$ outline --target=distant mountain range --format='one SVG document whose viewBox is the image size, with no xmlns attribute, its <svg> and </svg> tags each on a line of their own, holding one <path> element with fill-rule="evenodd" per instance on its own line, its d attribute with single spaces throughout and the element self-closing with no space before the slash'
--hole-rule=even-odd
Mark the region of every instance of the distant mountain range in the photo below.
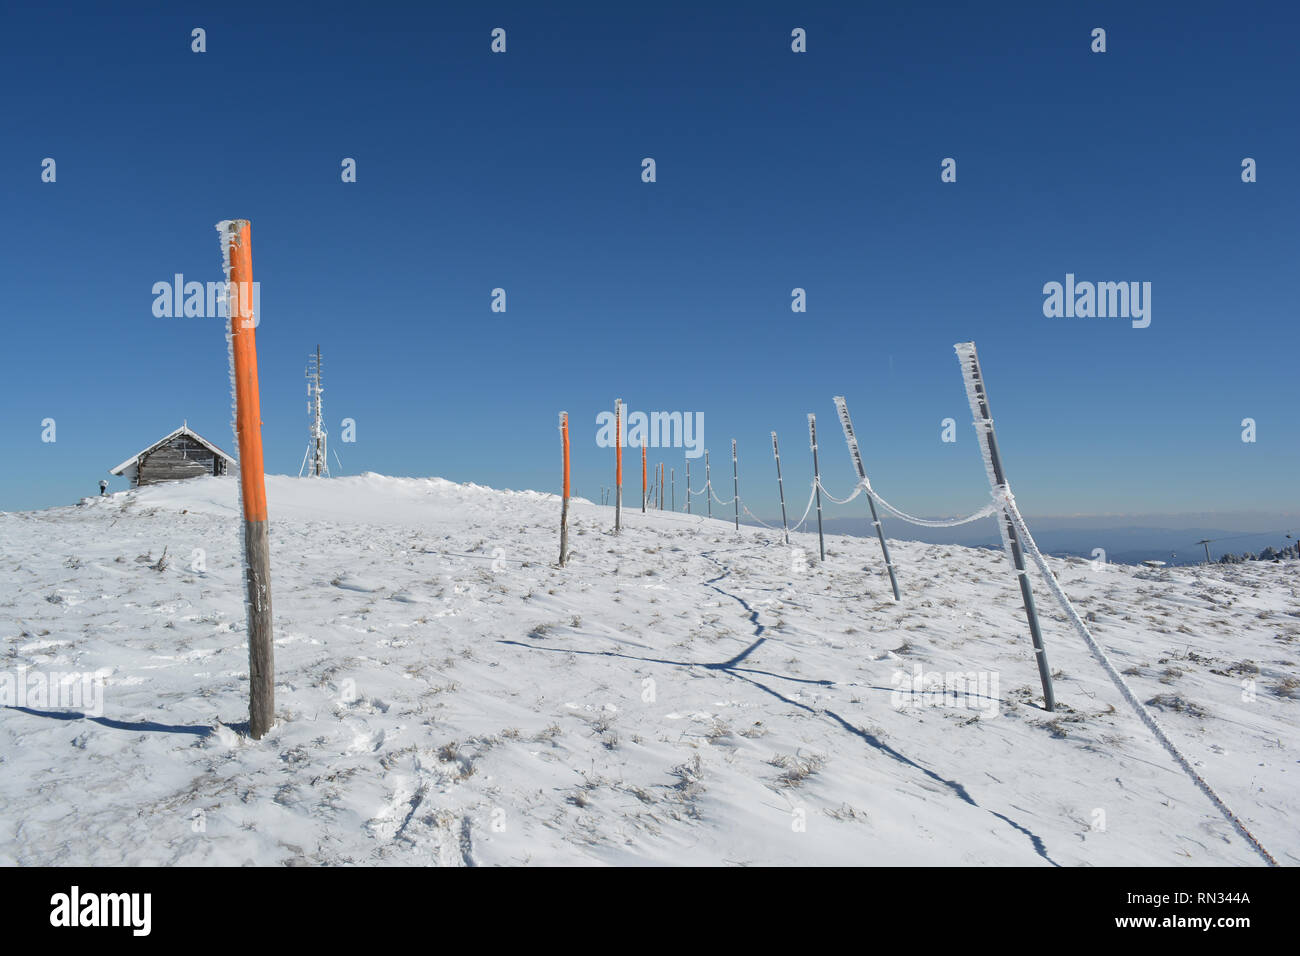
<svg viewBox="0 0 1300 956">
<path fill-rule="evenodd" d="M 1137 564 L 1147 560 L 1160 560 L 1172 565 L 1204 563 L 1207 551 L 1198 541 L 1211 538 L 1209 548 L 1212 561 L 1227 553 L 1257 552 L 1270 545 L 1280 550 L 1300 540 L 1300 516 L 1243 514 L 1241 525 L 1177 524 L 1179 517 L 1194 521 L 1199 515 L 1131 516 L 1138 524 L 1115 524 L 1116 516 L 1081 517 L 1025 517 L 1040 549 L 1052 555 L 1094 558 L 1093 549 L 1102 548 L 1109 563 Z M 977 547 L 1002 547 L 999 532 L 992 518 L 950 529 L 934 529 L 911 525 L 886 515 L 881 517 L 888 536 L 906 540 Z M 835 517 L 823 521 L 826 533 L 866 536 L 872 533 L 864 505 L 862 518 Z M 811 515 L 805 528 L 816 531 L 815 516 Z M 1258 527 L 1271 525 L 1274 530 L 1250 531 L 1251 525 Z"/>
</svg>

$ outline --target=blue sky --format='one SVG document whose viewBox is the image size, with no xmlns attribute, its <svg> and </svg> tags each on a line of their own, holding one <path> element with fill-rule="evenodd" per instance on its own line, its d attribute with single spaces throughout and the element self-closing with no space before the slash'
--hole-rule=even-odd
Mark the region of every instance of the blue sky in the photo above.
<svg viewBox="0 0 1300 956">
<path fill-rule="evenodd" d="M 1300 442 L 1296 281 L 1300 74 L 1292 46 L 1300 18 L 1293 4 L 315 4 L 309 9 L 271 4 L 43 5 L 12 9 L 0 40 L 7 222 L 1 239 L 6 340 L 0 365 L 0 509 L 64 505 L 93 492 L 107 469 L 185 421 L 233 451 L 222 320 L 153 316 L 155 282 L 220 279 L 217 220 L 250 218 L 262 309 L 258 340 L 267 470 L 296 474 L 307 442 L 304 360 L 319 342 L 325 355 L 327 426 L 355 419 L 357 443 L 333 442 L 347 472 L 432 475 L 505 487 L 559 488 L 558 410 L 572 414 L 575 493 L 595 498 L 613 476 L 612 450 L 596 447 L 596 416 L 621 396 L 631 409 L 702 412 L 715 463 L 739 440 L 743 496 L 760 515 L 777 511 L 769 431 L 780 432 L 788 486 L 801 507 L 807 494 L 806 412 L 819 414 L 825 485 L 846 492 L 853 483 L 830 397 L 847 395 L 874 485 L 897 505 L 930 515 L 976 508 L 987 494 L 952 343 L 978 342 L 1011 482 L 1027 515 L 1294 510 Z M 1151 282 L 1152 321 L 1044 318 L 1042 286 L 1069 273 L 1082 280 Z M 507 53 L 489 52 L 492 28 L 507 29 Z M 790 52 L 792 28 L 807 29 L 808 53 Z M 957 159 L 957 183 L 940 183 L 942 158 Z M 942 418 L 958 420 L 958 442 L 940 442 Z M 1241 182 L 1242 157 L 1258 161 L 1258 183 Z M 1107 53 L 1090 52 L 1092 28 L 1107 29 Z M 357 159 L 357 183 L 340 182 L 342 158 Z M 807 289 L 807 313 L 790 312 L 792 288 Z M 207 53 L 190 52 L 192 28 L 207 30 Z M 57 183 L 40 182 L 42 158 L 57 160 Z M 642 157 L 656 159 L 657 183 L 641 182 Z M 507 313 L 489 311 L 494 287 L 506 289 Z M 1257 420 L 1257 442 L 1240 441 L 1244 417 Z M 57 442 L 41 442 L 42 419 L 56 419 Z M 682 452 L 650 452 L 679 470 Z"/>
</svg>

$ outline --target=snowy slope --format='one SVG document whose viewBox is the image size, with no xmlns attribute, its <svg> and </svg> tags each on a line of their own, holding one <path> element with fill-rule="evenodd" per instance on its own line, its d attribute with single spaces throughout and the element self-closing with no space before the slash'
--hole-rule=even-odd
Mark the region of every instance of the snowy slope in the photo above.
<svg viewBox="0 0 1300 956">
<path fill-rule="evenodd" d="M 80 507 L 0 515 L 0 622 L 5 672 L 109 669 L 102 717 L 78 717 L 46 707 L 0 709 L 0 863 L 49 864 L 947 864 L 1002 865 L 1257 864 L 1262 862 L 1151 737 L 1038 586 L 1061 712 L 1043 713 L 1018 592 L 1000 553 L 894 541 L 904 601 L 892 603 L 874 539 L 832 536 L 826 565 L 818 565 L 815 533 L 786 548 L 778 534 L 680 514 L 626 512 L 624 534 L 612 536 L 612 509 L 573 503 L 570 567 L 556 568 L 558 500 L 552 495 L 368 475 L 328 480 L 269 478 L 279 725 L 260 743 L 242 737 L 247 685 L 236 479 L 200 479 L 88 500 Z M 1299 862 L 1300 568 L 1294 563 L 1147 571 L 1053 561 L 1061 582 L 1142 701 L 1149 701 L 1174 740 L 1280 863 Z M 896 707 L 893 695 L 918 664 L 927 672 L 979 672 L 998 679 L 999 706 Z"/>
</svg>

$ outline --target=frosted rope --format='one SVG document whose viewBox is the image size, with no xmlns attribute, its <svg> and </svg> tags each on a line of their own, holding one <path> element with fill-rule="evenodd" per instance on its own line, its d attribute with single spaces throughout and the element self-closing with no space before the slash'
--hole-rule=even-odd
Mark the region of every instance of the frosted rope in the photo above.
<svg viewBox="0 0 1300 956">
<path fill-rule="evenodd" d="M 1070 602 L 1037 546 L 1019 510 L 1008 484 L 997 482 L 989 450 L 990 440 L 979 441 L 995 504 L 1006 519 L 997 521 L 1009 560 L 1014 563 L 1008 530 L 1013 527 L 1025 552 L 1030 555 L 1047 585 L 1068 619 L 1124 698 L 1166 751 L 1222 814 L 1268 864 L 1277 866 L 1277 861 L 1252 834 L 1242 821 L 1200 775 L 1163 730 L 1149 710 L 1141 703 L 1095 639 Z M 980 398 L 976 391 L 974 371 L 976 360 L 974 343 L 962 343 L 954 346 L 962 367 L 964 382 L 976 430 L 985 433 L 982 438 L 991 439 L 993 419 L 980 417 Z"/>
<path fill-rule="evenodd" d="M 737 500 L 735 495 L 733 493 L 733 498 L 725 501 L 719 499 L 713 490 L 711 484 L 708 485 L 711 494 L 715 502 L 721 505 L 731 504 Z"/>
<path fill-rule="evenodd" d="M 816 492 L 815 484 L 810 495 L 809 500 L 803 516 L 789 531 L 796 532 L 801 527 L 807 518 L 812 508 Z"/>
<path fill-rule="evenodd" d="M 859 486 L 868 493 L 873 499 L 885 509 L 904 521 L 924 527 L 941 528 L 954 527 L 975 521 L 996 514 L 1000 508 L 996 502 L 990 502 L 978 511 L 964 517 L 945 519 L 926 519 L 917 517 L 904 512 L 890 504 L 873 489 L 868 482 L 863 482 Z"/>
<path fill-rule="evenodd" d="M 1223 815 L 1270 865 L 1278 865 L 1276 860 L 1196 770 L 1170 739 L 1148 709 L 1141 703 L 1095 639 L 1068 599 L 1038 548 L 1012 497 L 1007 493 L 1005 513 L 1014 525 L 1024 550 L 1032 557 L 1048 587 L 1077 631 L 1125 699 L 1172 757 Z"/>
<path fill-rule="evenodd" d="M 761 519 L 754 515 L 742 501 L 741 503 L 741 507 L 744 513 L 764 527 L 770 530 L 777 531 L 784 531 L 784 529 L 769 525 Z"/>
<path fill-rule="evenodd" d="M 856 487 L 850 496 L 842 500 L 835 497 L 818 482 L 824 495 L 831 501 L 837 504 L 845 504 L 850 502 L 856 498 L 863 491 L 860 486 Z"/>
</svg>

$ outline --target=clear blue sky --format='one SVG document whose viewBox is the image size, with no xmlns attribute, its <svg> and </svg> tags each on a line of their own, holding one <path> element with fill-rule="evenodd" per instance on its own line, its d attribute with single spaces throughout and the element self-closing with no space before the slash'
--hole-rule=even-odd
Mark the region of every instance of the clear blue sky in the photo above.
<svg viewBox="0 0 1300 956">
<path fill-rule="evenodd" d="M 183 421 L 233 452 L 226 349 L 220 320 L 153 317 L 154 282 L 220 278 L 216 221 L 249 217 L 263 306 L 258 336 L 267 470 L 296 474 L 308 439 L 303 363 L 318 342 L 325 353 L 327 425 L 355 418 L 358 442 L 334 444 L 347 470 L 444 477 L 506 487 L 559 488 L 558 410 L 573 416 L 575 493 L 595 498 L 613 476 L 612 450 L 595 447 L 596 415 L 621 396 L 633 410 L 701 411 L 715 463 L 739 440 L 743 495 L 761 515 L 776 510 L 768 431 L 779 430 L 791 498 L 807 498 L 806 412 L 819 413 L 826 486 L 847 491 L 852 482 L 830 397 L 848 395 L 874 484 L 900 506 L 932 515 L 977 507 L 987 494 L 951 343 L 977 340 L 1013 487 L 1028 514 L 1212 511 L 1222 507 L 1294 511 L 1300 455 L 1297 280 L 1300 138 L 1296 5 L 1238 3 L 800 4 L 295 4 L 17 5 L 0 31 L 5 215 L 2 246 L 4 341 L 0 372 L 0 509 L 72 503 L 119 462 Z M 1152 322 L 1044 318 L 1042 285 L 1070 272 L 1082 280 L 1152 282 Z M 958 443 L 939 442 L 941 419 L 958 420 Z M 1258 183 L 1241 183 L 1242 157 L 1258 160 Z M 507 29 L 507 53 L 489 52 L 492 28 Z M 790 52 L 792 28 L 807 29 L 808 53 Z M 1090 52 L 1091 28 L 1107 29 L 1107 53 Z M 958 182 L 940 183 L 942 158 L 957 159 Z M 807 289 L 808 313 L 790 312 L 793 287 Z M 340 182 L 342 158 L 357 159 L 358 182 Z M 508 312 L 489 311 L 492 288 L 506 288 Z M 207 53 L 191 53 L 191 28 L 207 30 Z M 40 182 L 42 158 L 57 160 L 57 183 Z M 641 182 L 641 158 L 656 159 L 658 182 Z M 1257 420 L 1258 442 L 1241 442 L 1242 418 Z M 57 420 L 57 442 L 41 443 L 41 419 Z M 651 453 L 679 469 L 681 452 Z"/>
</svg>

